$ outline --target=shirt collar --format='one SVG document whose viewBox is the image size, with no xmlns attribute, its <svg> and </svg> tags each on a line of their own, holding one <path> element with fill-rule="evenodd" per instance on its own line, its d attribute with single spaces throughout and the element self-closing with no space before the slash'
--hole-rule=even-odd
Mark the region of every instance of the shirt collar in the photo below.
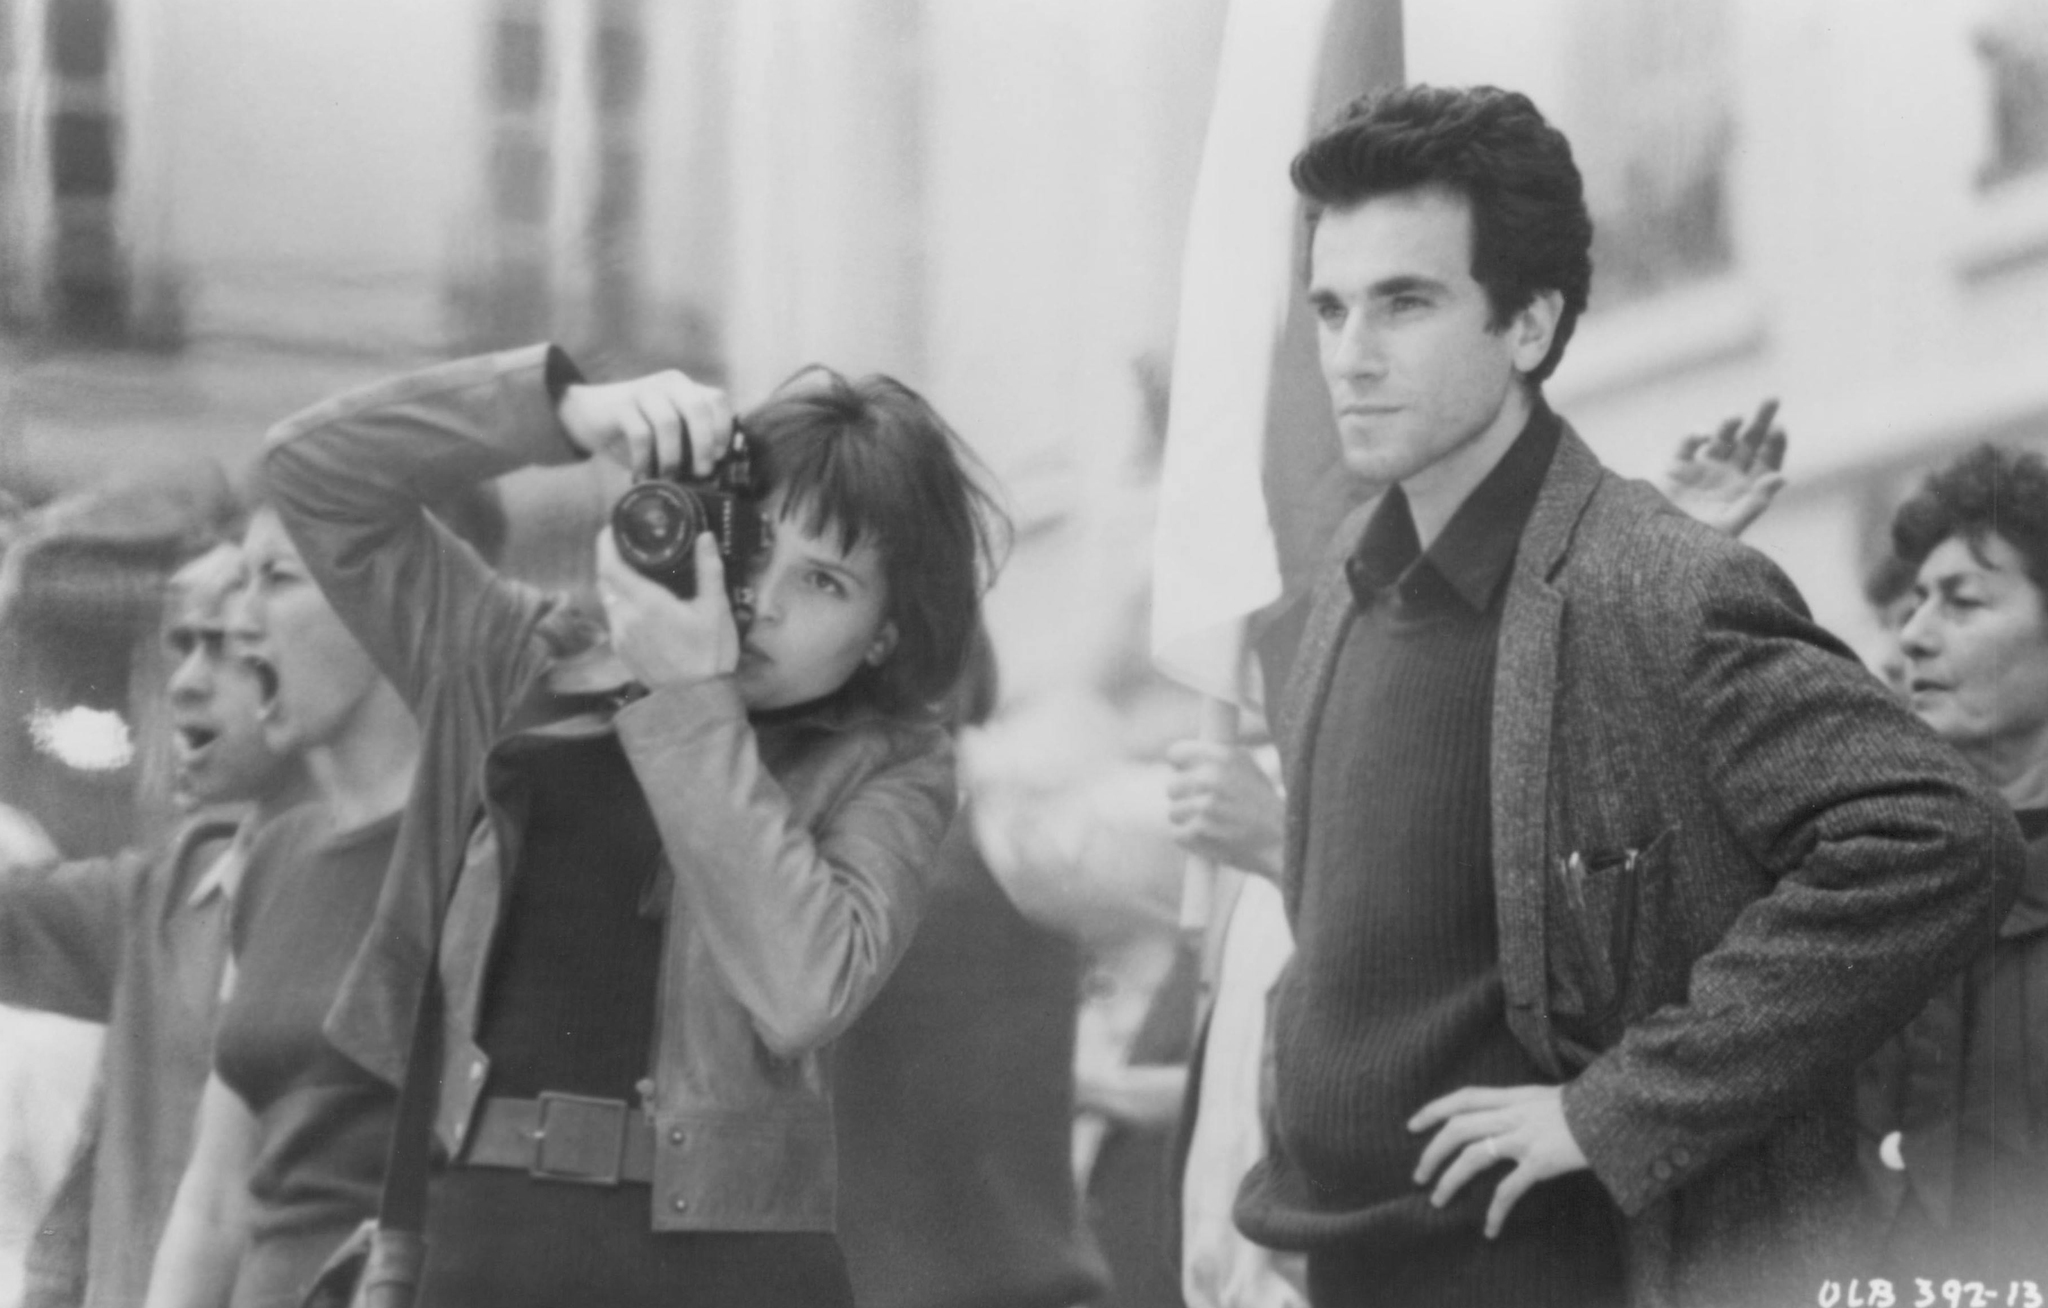
<svg viewBox="0 0 2048 1308">
<path fill-rule="evenodd" d="M 248 856 L 255 822 L 245 819 L 236 829 L 232 837 L 197 882 L 188 901 L 188 906 L 196 910 L 218 896 L 224 903 L 232 903 L 238 891 L 248 864 Z"/>
<path fill-rule="evenodd" d="M 1400 486 L 1391 487 L 1368 523 L 1347 566 L 1347 575 L 1361 608 L 1392 589 L 1404 605 L 1424 605 L 1454 597 L 1476 612 L 1485 613 L 1507 574 L 1561 435 L 1561 424 L 1539 397 L 1524 427 L 1506 453 L 1459 507 L 1428 550 L 1422 552 L 1406 497 Z"/>
</svg>

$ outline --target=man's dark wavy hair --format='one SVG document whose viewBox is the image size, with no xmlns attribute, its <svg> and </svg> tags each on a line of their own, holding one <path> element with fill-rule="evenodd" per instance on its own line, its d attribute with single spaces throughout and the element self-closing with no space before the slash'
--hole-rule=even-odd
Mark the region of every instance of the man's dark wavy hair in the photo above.
<svg viewBox="0 0 2048 1308">
<path fill-rule="evenodd" d="M 981 599 L 1007 542 L 1008 520 L 983 484 L 979 461 L 935 409 L 911 387 L 880 373 L 851 379 L 819 364 L 799 372 L 739 421 L 754 446 L 756 468 L 765 493 L 782 492 L 784 509 L 814 534 L 834 533 L 842 552 L 871 541 L 879 552 L 887 593 L 886 617 L 897 627 L 896 647 L 879 666 L 861 665 L 846 688 L 850 694 L 894 715 L 938 716 L 969 662 L 981 623 Z"/>
<path fill-rule="evenodd" d="M 1892 524 L 1893 549 L 1898 558 L 1917 570 L 1937 547 L 1950 538 L 1961 538 L 1981 561 L 1983 544 L 1994 535 L 2008 543 L 2021 557 L 2026 575 L 2043 594 L 2048 594 L 2048 462 L 2035 452 L 2023 452 L 1986 443 L 1973 448 L 1927 478 L 1919 490 L 1896 510 Z"/>
<path fill-rule="evenodd" d="M 1472 216 L 1471 276 L 1487 291 L 1492 312 L 1491 329 L 1500 331 L 1542 291 L 1559 291 L 1564 304 L 1550 349 L 1526 379 L 1538 386 L 1553 373 L 1589 299 L 1592 225 L 1585 203 L 1582 181 L 1566 138 L 1546 121 L 1526 95 L 1492 87 L 1450 88 L 1412 86 L 1365 95 L 1353 101 L 1294 158 L 1290 176 L 1305 202 L 1310 231 L 1325 211 L 1346 209 L 1383 194 L 1440 186 L 1466 199 Z"/>
</svg>

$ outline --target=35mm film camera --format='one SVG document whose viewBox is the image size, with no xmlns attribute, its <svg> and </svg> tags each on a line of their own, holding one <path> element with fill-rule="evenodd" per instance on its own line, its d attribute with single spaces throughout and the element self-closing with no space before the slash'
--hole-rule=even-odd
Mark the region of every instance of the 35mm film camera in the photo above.
<svg viewBox="0 0 2048 1308">
<path fill-rule="evenodd" d="M 693 559 L 695 537 L 708 530 L 714 535 L 725 570 L 726 586 L 736 620 L 743 628 L 751 617 L 750 565 L 766 544 L 766 533 L 745 434 L 736 428 L 731 447 L 704 478 L 681 476 L 673 480 L 651 476 L 636 482 L 612 507 L 611 528 L 620 556 L 635 570 L 683 598 L 694 598 L 698 590 Z"/>
</svg>

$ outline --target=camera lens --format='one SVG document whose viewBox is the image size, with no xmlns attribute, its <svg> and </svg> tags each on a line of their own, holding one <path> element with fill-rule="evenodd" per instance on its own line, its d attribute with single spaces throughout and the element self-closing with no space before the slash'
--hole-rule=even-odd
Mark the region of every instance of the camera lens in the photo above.
<svg viewBox="0 0 2048 1308">
<path fill-rule="evenodd" d="M 693 547 L 694 538 L 704 529 L 703 514 L 694 496 L 671 483 L 645 482 L 631 488 L 615 505 L 611 523 L 622 557 L 641 571 L 666 569 L 681 558 L 686 558 Z"/>
</svg>

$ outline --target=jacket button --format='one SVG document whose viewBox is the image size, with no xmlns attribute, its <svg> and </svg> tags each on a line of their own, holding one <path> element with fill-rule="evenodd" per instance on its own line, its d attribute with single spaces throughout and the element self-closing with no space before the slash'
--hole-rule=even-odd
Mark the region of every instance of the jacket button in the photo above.
<svg viewBox="0 0 2048 1308">
<path fill-rule="evenodd" d="M 680 1128 L 671 1130 L 668 1137 L 671 1144 L 679 1146 L 685 1143 L 686 1135 L 684 1131 Z"/>
<path fill-rule="evenodd" d="M 1887 1134 L 1880 1143 L 1879 1150 L 1880 1159 L 1886 1168 L 1893 1171 L 1904 1171 L 1906 1167 L 1902 1149 L 1902 1134 L 1896 1130 Z"/>
<path fill-rule="evenodd" d="M 1692 1154 L 1688 1148 L 1682 1145 L 1673 1148 L 1671 1152 L 1671 1161 L 1676 1167 L 1683 1168 L 1689 1166 L 1692 1160 Z"/>
<path fill-rule="evenodd" d="M 684 1211 L 688 1208 L 687 1200 L 680 1198 L 675 1198 L 672 1202 L 673 1209 L 679 1212 Z"/>
<path fill-rule="evenodd" d="M 1669 1181 L 1673 1175 L 1673 1168 L 1669 1161 L 1659 1158 L 1652 1165 L 1652 1173 L 1657 1181 Z"/>
</svg>

